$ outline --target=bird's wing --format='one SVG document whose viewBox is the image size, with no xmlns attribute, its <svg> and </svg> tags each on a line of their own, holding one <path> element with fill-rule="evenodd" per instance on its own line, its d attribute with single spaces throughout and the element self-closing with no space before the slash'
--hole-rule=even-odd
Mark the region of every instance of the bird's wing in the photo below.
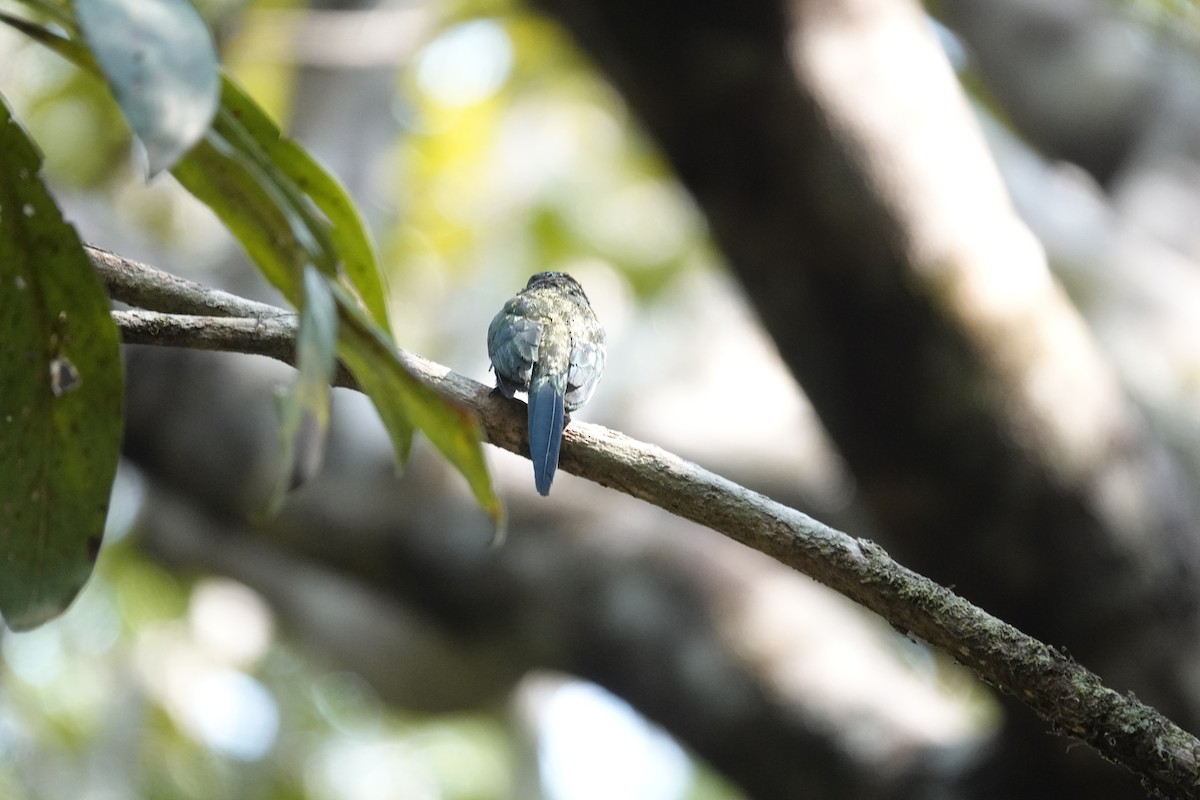
<svg viewBox="0 0 1200 800">
<path fill-rule="evenodd" d="M 488 330 L 488 354 L 496 373 L 501 391 L 508 396 L 512 396 L 513 391 L 528 391 L 533 365 L 537 358 L 543 327 L 541 323 L 515 313 L 507 303 L 505 307 L 493 320 Z"/>
<path fill-rule="evenodd" d="M 603 341 L 598 342 L 584 341 L 574 343 L 571 353 L 566 385 L 565 403 L 567 411 L 573 411 L 585 404 L 593 393 L 599 381 L 605 365 L 605 349 Z"/>
</svg>

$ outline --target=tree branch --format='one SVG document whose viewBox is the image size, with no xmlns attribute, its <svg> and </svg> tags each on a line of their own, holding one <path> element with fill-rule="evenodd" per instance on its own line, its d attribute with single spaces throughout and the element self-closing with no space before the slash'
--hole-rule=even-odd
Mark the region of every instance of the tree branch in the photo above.
<svg viewBox="0 0 1200 800">
<path fill-rule="evenodd" d="M 561 22 L 613 85 L 703 212 L 712 237 L 856 481 L 856 505 L 870 513 L 882 540 L 906 563 L 962 590 L 994 612 L 1047 641 L 1064 644 L 1099 673 L 1155 703 L 1190 728 L 1200 731 L 1196 686 L 1190 676 L 1200 615 L 1200 515 L 1188 474 L 1126 396 L 1070 300 L 1052 278 L 1041 250 L 1014 212 L 951 67 L 915 0 L 721 0 L 703 5 L 679 0 L 534 0 L 534 6 Z M 1021 715 L 1007 723 L 972 783 L 978 797 L 1004 797 L 1015 770 L 1049 793 L 1118 799 L 1129 790 L 1088 761 L 1067 756 Z"/>
<path fill-rule="evenodd" d="M 251 300 L 184 279 L 154 267 L 90 245 L 85 245 L 85 250 L 103 281 L 111 297 L 132 306 L 173 314 L 186 314 L 222 317 L 266 317 L 289 316 L 292 312 L 264 303 Z"/>
<path fill-rule="evenodd" d="M 1136 698 L 1118 694 L 1066 655 L 994 617 L 945 588 L 893 561 L 879 545 L 845 534 L 670 453 L 598 425 L 572 421 L 564 435 L 561 468 L 708 527 L 792 567 L 876 612 L 898 629 L 942 649 L 994 687 L 1021 700 L 1061 735 L 1077 737 L 1142 778 L 1146 787 L 1169 797 L 1191 797 L 1200 782 L 1200 741 Z M 292 363 L 297 320 L 284 310 L 254 303 L 186 281 L 164 279 L 164 272 L 100 251 L 88 252 L 116 300 L 145 303 L 188 313 L 112 312 L 126 342 L 257 354 Z M 490 388 L 424 358 L 398 350 L 402 363 L 447 398 L 472 410 L 479 417 L 488 442 L 516 453 L 526 454 L 523 403 L 494 395 Z M 254 318 L 222 318 L 190 315 L 253 308 Z M 352 379 L 343 373 L 337 384 L 354 387 Z"/>
<path fill-rule="evenodd" d="M 133 310 L 114 310 L 111 315 L 122 332 L 123 341 L 128 344 L 140 344 L 265 355 L 292 364 L 297 326 L 296 317 L 282 314 L 264 317 L 228 317 L 170 313 L 137 309 Z"/>
</svg>

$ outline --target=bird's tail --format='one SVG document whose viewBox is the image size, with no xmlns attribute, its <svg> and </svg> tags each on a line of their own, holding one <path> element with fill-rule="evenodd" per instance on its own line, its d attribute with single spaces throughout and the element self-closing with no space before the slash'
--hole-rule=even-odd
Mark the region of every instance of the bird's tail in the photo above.
<svg viewBox="0 0 1200 800">
<path fill-rule="evenodd" d="M 560 375 L 541 375 L 535 374 L 530 387 L 528 397 L 528 428 L 530 449 L 534 470 L 536 488 L 542 496 L 548 495 L 558 464 L 562 434 L 565 422 L 565 378 Z"/>
</svg>

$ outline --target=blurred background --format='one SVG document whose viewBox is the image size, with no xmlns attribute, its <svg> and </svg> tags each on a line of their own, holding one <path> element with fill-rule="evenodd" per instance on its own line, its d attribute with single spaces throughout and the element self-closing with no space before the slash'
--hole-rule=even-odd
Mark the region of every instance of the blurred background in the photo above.
<svg viewBox="0 0 1200 800">
<path fill-rule="evenodd" d="M 1066 299 L 1037 318 L 1087 343 L 1086 354 L 1038 358 L 1054 376 L 1095 362 L 1096 390 L 1044 396 L 1047 418 L 1071 420 L 1111 390 L 1119 432 L 1084 427 L 1104 448 L 1075 478 L 1035 421 L 1005 414 L 1014 401 L 962 363 L 988 363 L 986 343 L 915 362 L 892 350 L 891 322 L 862 310 L 924 296 L 919 283 L 863 280 L 885 301 L 782 312 L 763 297 L 802 285 L 815 306 L 863 244 L 919 262 L 838 190 L 845 168 L 822 155 L 807 162 L 818 197 L 789 204 L 733 167 L 756 157 L 791 180 L 772 147 L 821 153 L 811 142 L 753 135 L 757 125 L 794 114 L 776 99 L 738 97 L 736 73 L 765 86 L 775 63 L 802 76 L 820 49 L 787 28 L 824 25 L 813 3 L 769 4 L 729 43 L 690 35 L 741 20 L 737 7 L 570 2 L 249 2 L 200 2 L 232 75 L 350 188 L 374 231 L 386 272 L 398 345 L 489 384 L 485 329 L 499 306 L 537 270 L 565 270 L 580 280 L 608 333 L 608 369 L 593 402 L 575 415 L 656 444 L 855 535 L 879 540 L 903 561 L 1073 655 L 1120 691 L 1133 691 L 1194 731 L 1200 712 L 1194 498 L 1200 463 L 1200 18 L 1191 3 L 997 0 L 914 5 L 895 0 L 843 4 L 854 14 L 899 19 L 930 60 L 951 65 L 969 100 L 970 121 L 945 124 L 983 138 L 1022 221 L 1038 240 L 1021 258 L 1051 270 Z M 400 477 L 370 403 L 339 389 L 327 466 L 274 520 L 262 515 L 279 458 L 273 397 L 290 370 L 256 357 L 129 348 L 126 444 L 98 569 L 70 611 L 53 624 L 0 640 L 0 796 L 7 798 L 308 798 L 320 800 L 419 798 L 1142 797 L 1136 781 L 1002 699 L 955 664 L 803 576 L 702 528 L 563 472 L 547 500 L 535 495 L 528 461 L 488 448 L 510 514 L 509 543 L 498 549 L 462 481 L 422 444 Z M 15 32 L 0 28 L 0 89 L 45 153 L 47 179 L 85 241 L 212 285 L 277 303 L 218 222 L 166 176 L 142 183 L 119 112 L 98 84 Z M 796 259 L 757 225 L 825 231 L 831 238 Z M 1020 297 L 1021 259 L 988 272 L 995 297 Z M 708 126 L 700 85 L 747 108 Z M 845 54 L 851 71 L 875 57 L 899 70 L 910 56 L 876 39 L 877 52 Z M 806 342 L 790 345 L 778 331 L 789 313 Z M 762 206 L 728 215 L 738 192 Z M 863 108 L 886 107 L 862 78 Z M 1042 328 L 1032 325 L 1028 350 L 1042 352 Z M 845 213 L 846 227 L 808 222 Z M 787 268 L 755 272 L 756 258 Z"/>
</svg>

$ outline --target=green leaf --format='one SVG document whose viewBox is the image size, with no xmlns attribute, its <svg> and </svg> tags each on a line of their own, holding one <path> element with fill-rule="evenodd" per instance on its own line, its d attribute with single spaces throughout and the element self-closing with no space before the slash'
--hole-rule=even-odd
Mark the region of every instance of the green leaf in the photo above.
<svg viewBox="0 0 1200 800">
<path fill-rule="evenodd" d="M 339 281 L 332 284 L 341 322 L 339 355 L 376 406 L 390 435 L 399 463 L 405 463 L 410 452 L 414 426 L 422 431 L 465 477 L 481 505 L 500 526 L 503 514 L 483 458 L 481 433 L 474 416 L 438 395 L 402 365 L 384 327 L 375 321 L 379 315 L 386 321 L 379 269 L 370 239 L 344 190 L 295 144 L 282 138 L 278 129 L 250 98 L 226 80 L 222 108 L 208 137 L 173 169 L 178 180 L 220 216 L 269 279 L 295 305 L 302 308 L 301 277 L 312 264 Z M 377 276 L 349 281 L 323 264 L 356 261 L 359 271 Z"/>
<path fill-rule="evenodd" d="M 353 292 L 377 325 L 390 334 L 391 330 L 386 303 L 386 293 L 375 247 L 357 208 L 342 185 L 318 164 L 308 152 L 291 140 L 282 139 L 272 153 L 275 162 L 291 175 L 320 208 L 332 225 L 332 239 L 343 264 L 343 271 L 339 277 L 342 285 Z"/>
<path fill-rule="evenodd" d="M 407 464 L 411 451 L 414 428 L 405 406 L 399 399 L 408 385 L 399 372 L 407 376 L 407 372 L 400 366 L 386 341 L 375 342 L 376 337 L 368 332 L 369 326 L 349 326 L 345 321 L 350 312 L 344 303 L 339 303 L 339 312 L 343 321 L 339 353 L 343 362 L 354 376 L 360 388 L 373 402 L 389 435 L 399 465 Z"/>
<path fill-rule="evenodd" d="M 269 116 L 230 79 L 222 81 L 219 110 L 205 139 L 176 164 L 173 171 L 179 181 L 218 215 L 268 278 L 294 304 L 299 304 L 300 276 L 305 263 L 314 263 L 349 290 L 381 328 L 390 333 L 383 278 L 374 246 L 359 212 L 342 185 L 299 145 L 283 136 Z M 101 70 L 89 52 L 80 45 L 41 26 L 0 12 L 0 19 L 85 70 L 100 76 Z"/>
<path fill-rule="evenodd" d="M 221 81 L 215 47 L 206 24 L 189 0 L 73 0 L 81 32 L 146 154 L 149 177 L 173 165 L 204 136 L 219 106 Z"/>
<path fill-rule="evenodd" d="M 340 256 L 330 222 L 301 186 L 302 182 L 276 162 L 274 155 L 281 142 L 281 133 L 265 113 L 231 81 L 225 79 L 221 108 L 207 137 L 172 169 L 178 180 L 217 214 L 243 245 L 254 262 L 295 307 L 302 303 L 302 277 L 305 266 L 314 265 L 331 277 L 337 277 Z M 369 251 L 372 269 L 379 271 L 373 252 Z M 326 181 L 337 184 L 332 177 L 324 175 Z M 359 235 L 366 240 L 365 230 Z"/>
<path fill-rule="evenodd" d="M 307 261 L 331 277 L 337 277 L 340 255 L 336 250 L 329 221 L 302 188 L 301 183 L 276 160 L 274 154 L 279 144 L 281 135 L 277 127 L 261 109 L 231 81 L 226 78 L 222 95 L 222 105 L 208 139 L 216 146 L 222 156 L 240 165 L 255 180 L 288 221 L 298 252 L 306 255 Z M 299 289 L 298 282 L 290 289 L 293 293 Z M 298 281 L 300 272 L 292 277 Z"/>
<path fill-rule="evenodd" d="M 99 68 L 89 52 L 79 44 L 54 32 L 39 24 L 0 11 L 0 21 L 21 32 L 87 72 L 99 75 Z"/>
<path fill-rule="evenodd" d="M 502 538 L 505 524 L 503 508 L 493 486 L 482 448 L 482 432 L 473 413 L 445 399 L 411 373 L 401 362 L 398 354 L 390 342 L 352 302 L 341 302 L 341 358 L 365 392 L 370 396 L 392 435 L 396 451 L 407 450 L 408 443 L 398 439 L 388 420 L 396 418 L 411 421 L 466 479 L 478 504 L 492 517 L 498 541 Z M 335 285 L 335 296 L 345 291 Z"/>
<path fill-rule="evenodd" d="M 74 15 L 68 6 L 55 0 L 17 0 L 38 14 L 58 24 L 67 30 L 73 30 L 75 26 Z"/>
<path fill-rule="evenodd" d="M 221 112 L 216 121 L 216 130 L 243 152 L 243 157 L 277 184 L 281 207 L 290 208 L 299 226 L 310 229 L 312 258 L 329 276 L 334 277 L 358 299 L 378 325 L 390 333 L 382 272 L 373 243 L 360 214 L 343 186 L 303 148 L 294 141 L 283 136 L 272 120 L 234 82 L 226 80 Z"/>
<path fill-rule="evenodd" d="M 330 420 L 331 386 L 337 363 L 336 355 L 338 327 L 337 308 L 325 276 L 310 266 L 304 273 L 305 300 L 300 313 L 296 360 L 297 376 L 291 388 L 281 400 L 281 431 L 283 456 L 279 479 L 268 505 L 269 513 L 274 514 L 279 510 L 286 492 L 308 482 L 317 472 L 323 460 Z"/>
<path fill-rule="evenodd" d="M 288 217 L 262 183 L 241 161 L 222 152 L 229 147 L 212 133 L 171 170 L 181 184 L 211 209 L 239 241 L 267 279 L 294 305 L 299 305 L 302 270 L 311 260 L 294 229 L 295 220 Z"/>
<path fill-rule="evenodd" d="M 73 228 L 63 218 L 39 178 L 40 156 L 0 98 L 0 442 L 0 608 L 10 629 L 29 630 L 59 614 L 68 606 L 89 577 L 99 546 L 119 453 L 123 383 L 116 329 L 110 318 L 108 300 Z"/>
<path fill-rule="evenodd" d="M 503 531 L 503 509 L 495 493 L 482 451 L 482 435 L 474 415 L 438 395 L 405 367 L 391 343 L 381 274 L 371 241 L 354 206 L 341 186 L 295 143 L 282 137 L 277 127 L 254 102 L 226 78 L 221 107 L 207 136 L 172 169 L 178 180 L 221 218 L 267 278 L 297 307 L 303 308 L 303 276 L 311 265 L 337 280 L 332 286 L 341 324 L 338 353 L 379 411 L 401 465 L 407 461 L 415 427 L 423 431 L 439 451 L 463 474 L 481 506 L 493 517 L 499 539 Z M 43 29 L 25 30 L 29 25 L 0 14 L 0 19 L 22 30 L 87 70 L 89 55 L 74 44 Z"/>
</svg>

